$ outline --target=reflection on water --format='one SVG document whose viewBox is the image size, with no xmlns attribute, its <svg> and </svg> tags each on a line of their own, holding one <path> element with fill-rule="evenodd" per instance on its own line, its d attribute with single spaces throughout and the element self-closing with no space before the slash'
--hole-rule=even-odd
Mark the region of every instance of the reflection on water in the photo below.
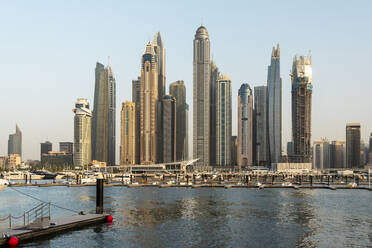
<svg viewBox="0 0 372 248">
<path fill-rule="evenodd" d="M 372 212 L 370 207 L 371 197 L 370 192 L 339 190 L 335 191 L 315 190 L 269 189 L 262 190 L 250 189 L 232 189 L 208 188 L 193 189 L 183 188 L 117 188 L 105 188 L 105 209 L 114 215 L 115 221 L 113 225 L 100 225 L 52 237 L 48 240 L 42 240 L 36 243 L 28 243 L 26 247 L 134 247 L 316 247 L 371 246 L 372 234 Z M 60 187 L 48 188 L 28 187 L 19 189 L 74 209 L 94 211 L 95 205 L 95 187 L 74 188 Z M 34 204 L 33 200 L 23 198 L 6 188 L 0 195 L 0 217 L 11 210 L 21 212 Z M 53 209 L 54 216 L 60 216 L 70 214 L 58 209 Z"/>
</svg>

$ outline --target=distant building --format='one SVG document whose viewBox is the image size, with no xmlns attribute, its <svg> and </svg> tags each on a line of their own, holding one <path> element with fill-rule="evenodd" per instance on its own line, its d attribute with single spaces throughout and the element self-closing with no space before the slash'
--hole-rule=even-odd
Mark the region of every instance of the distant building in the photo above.
<svg viewBox="0 0 372 248">
<path fill-rule="evenodd" d="M 135 158 L 136 164 L 140 164 L 140 122 L 141 114 L 140 110 L 141 110 L 140 106 L 141 100 L 141 83 L 140 78 L 139 76 L 136 80 L 132 80 L 132 100 L 135 104 L 136 119 L 135 120 L 135 130 L 136 134 L 135 139 L 136 140 L 135 149 L 136 156 Z"/>
<path fill-rule="evenodd" d="M 267 90 L 267 118 L 268 128 L 267 126 L 268 134 L 268 151 L 269 161 L 272 163 L 278 163 L 281 155 L 281 148 L 282 142 L 281 138 L 282 134 L 282 80 L 280 76 L 280 49 L 278 44 L 276 50 L 274 46 L 273 48 L 271 58 L 271 63 L 268 67 Z"/>
<path fill-rule="evenodd" d="M 13 154 L 18 154 L 21 158 L 22 156 L 22 133 L 17 124 L 16 127 L 16 131 L 14 134 L 10 134 L 9 136 L 8 145 L 8 155 Z"/>
<path fill-rule="evenodd" d="M 220 75 L 217 81 L 216 88 L 216 146 L 216 166 L 231 166 L 231 153 L 232 115 L 231 85 L 231 79 L 226 75 Z"/>
<path fill-rule="evenodd" d="M 73 165 L 73 154 L 65 152 L 51 151 L 47 154 L 42 154 L 41 164 L 43 165 L 58 166 L 64 166 Z"/>
<path fill-rule="evenodd" d="M 361 147 L 360 140 L 361 140 L 360 129 L 361 128 L 360 123 L 350 123 L 346 124 L 346 150 L 347 168 L 359 168 L 361 164 L 360 161 L 360 150 L 361 152 L 360 145 Z"/>
<path fill-rule="evenodd" d="M 253 147 L 255 151 L 254 157 L 258 166 L 263 165 L 261 166 L 266 166 L 269 158 L 268 149 L 268 144 L 267 109 L 267 86 L 258 86 L 254 88 L 254 114 L 255 138 Z M 273 162 L 279 162 L 273 154 L 272 158 L 274 159 Z"/>
<path fill-rule="evenodd" d="M 185 159 L 188 160 L 190 159 L 189 150 L 189 106 L 190 105 L 186 104 L 186 129 L 185 138 L 186 142 L 185 149 Z"/>
<path fill-rule="evenodd" d="M 218 150 L 216 136 L 217 138 L 217 129 L 216 131 L 217 125 L 217 88 L 218 80 L 220 76 L 220 73 L 218 68 L 214 61 L 210 61 L 210 91 L 209 89 L 210 96 L 210 111 L 209 109 L 210 117 L 210 121 L 209 119 L 210 126 L 209 130 L 210 134 L 209 145 L 209 164 L 212 165 L 216 165 L 217 161 L 217 148 Z"/>
<path fill-rule="evenodd" d="M 315 140 L 313 143 L 313 168 L 316 169 L 329 169 L 330 167 L 330 144 L 328 140 L 326 139 L 323 139 L 319 140 Z"/>
<path fill-rule="evenodd" d="M 64 152 L 64 151 L 68 153 L 73 153 L 74 149 L 73 151 L 73 144 L 75 143 L 71 142 L 59 142 L 59 150 L 60 152 Z"/>
<path fill-rule="evenodd" d="M 136 164 L 136 122 L 135 124 L 136 118 L 136 107 L 134 102 L 122 102 L 121 119 L 121 138 L 120 161 L 120 165 Z"/>
<path fill-rule="evenodd" d="M 141 83 L 140 94 L 140 164 L 153 164 L 158 162 L 160 150 L 157 149 L 161 139 L 159 132 L 160 105 L 158 91 L 158 69 L 157 56 L 154 49 L 154 45 L 149 42 L 146 46 L 145 50 L 142 56 L 141 70 L 140 85 Z"/>
<path fill-rule="evenodd" d="M 176 100 L 172 95 L 167 95 L 163 97 L 161 106 L 161 113 L 162 119 L 161 123 L 162 129 L 161 127 L 162 139 L 162 144 L 161 149 L 162 153 L 161 162 L 167 163 L 176 161 L 176 156 L 177 152 L 176 147 L 177 140 L 176 131 L 176 121 L 177 123 L 176 115 L 176 111 L 177 107 L 176 104 Z"/>
<path fill-rule="evenodd" d="M 89 108 L 88 100 L 80 97 L 75 104 L 75 108 L 72 110 L 75 114 L 74 119 L 74 146 L 69 142 L 60 142 L 60 152 L 66 153 L 65 158 L 68 162 L 69 158 L 67 154 L 71 154 L 71 149 L 74 148 L 73 155 L 73 164 L 76 166 L 82 167 L 86 166 L 90 164 L 92 160 L 92 112 Z M 64 163 L 63 158 L 57 157 L 61 154 L 55 154 L 55 157 L 52 156 L 48 157 L 50 162 Z M 59 158 L 62 162 L 52 160 L 54 159 L 59 160 Z"/>
<path fill-rule="evenodd" d="M 52 151 L 52 143 L 48 141 L 45 142 L 40 144 L 40 159 L 41 161 L 42 154 L 46 154 L 50 151 Z"/>
<path fill-rule="evenodd" d="M 237 159 L 239 168 L 244 167 L 251 166 L 253 163 L 253 101 L 252 90 L 248 84 L 242 84 L 239 90 L 238 95 L 238 149 L 237 147 L 238 152 Z"/>
<path fill-rule="evenodd" d="M 336 140 L 338 141 L 332 141 L 330 145 L 330 168 L 346 168 L 346 141 L 340 140 Z"/>
<path fill-rule="evenodd" d="M 8 159 L 8 163 L 7 168 L 10 169 L 14 169 L 18 168 L 21 164 L 21 156 L 18 154 L 9 154 Z"/>
<path fill-rule="evenodd" d="M 288 156 L 292 156 L 294 154 L 293 143 L 294 142 L 291 141 L 287 142 L 287 154 Z"/>
<path fill-rule="evenodd" d="M 201 26 L 197 29 L 193 43 L 194 50 L 193 51 L 193 109 L 193 158 L 199 158 L 198 162 L 196 162 L 196 166 L 210 166 L 210 90 L 210 43 L 208 31 L 204 26 Z"/>
<path fill-rule="evenodd" d="M 176 131 L 177 129 L 176 138 L 177 141 L 176 146 L 176 161 L 186 160 L 186 148 L 187 150 L 186 143 L 187 143 L 186 136 L 186 124 L 187 126 L 186 119 L 186 90 L 185 86 L 184 81 L 180 80 L 170 84 L 169 89 L 169 94 L 175 98 L 176 102 Z"/>
<path fill-rule="evenodd" d="M 292 137 L 294 149 L 294 154 L 300 162 L 310 162 L 311 158 L 311 119 L 312 97 L 312 61 L 310 56 L 308 57 L 300 56 L 298 59 L 295 55 L 293 62 L 291 78 L 292 80 Z"/>
<path fill-rule="evenodd" d="M 6 169 L 8 157 L 6 156 L 0 156 L 0 169 L 2 170 Z"/>
<path fill-rule="evenodd" d="M 231 139 L 231 166 L 233 167 L 237 166 L 237 151 L 238 143 L 237 136 L 232 136 Z"/>
<path fill-rule="evenodd" d="M 116 81 L 110 64 L 105 68 L 103 64 L 97 62 L 95 70 L 95 80 L 94 103 L 92 125 L 92 159 L 107 162 L 108 165 L 115 165 L 115 159 L 116 119 Z"/>
</svg>

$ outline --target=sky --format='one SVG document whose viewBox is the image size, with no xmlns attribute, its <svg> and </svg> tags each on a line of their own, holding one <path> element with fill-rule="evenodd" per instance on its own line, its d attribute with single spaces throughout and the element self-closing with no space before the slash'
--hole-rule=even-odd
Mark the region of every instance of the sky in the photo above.
<svg viewBox="0 0 372 248">
<path fill-rule="evenodd" d="M 75 0 L 57 1 L 9 1 L 5 0 L 0 2 L 0 155 L 7 154 L 8 135 L 15 132 L 15 125 L 18 124 L 23 133 L 23 159 L 40 159 L 40 143 L 48 140 L 53 143 L 53 150 L 59 150 L 58 141 L 73 141 L 73 114 L 72 109 L 77 98 L 87 98 L 92 106 L 94 93 L 94 69 L 97 61 L 107 65 L 108 55 L 117 81 L 117 160 L 119 159 L 120 115 L 121 102 L 131 100 L 131 83 L 140 73 L 140 62 L 146 43 L 152 40 L 155 33 L 160 31 L 166 50 L 166 70 L 167 92 L 169 84 L 177 80 L 184 80 L 187 92 L 187 101 L 190 106 L 190 137 L 192 138 L 192 72 L 193 41 L 196 29 L 202 24 L 208 29 L 211 43 L 211 54 L 221 72 L 228 75 L 232 81 L 233 121 L 233 135 L 237 133 L 237 93 L 241 83 L 249 83 L 251 87 L 266 84 L 272 47 L 279 43 L 281 51 L 281 60 L 283 128 L 283 150 L 291 137 L 291 91 L 290 72 L 294 55 L 311 55 L 313 66 L 312 139 L 325 137 L 331 140 L 345 139 L 345 124 L 349 122 L 360 122 L 362 127 L 362 139 L 366 142 L 372 130 L 372 114 L 371 107 L 372 77 L 368 76 L 371 69 L 372 47 L 372 1 L 242 1 L 202 0 L 174 1 L 170 0 L 148 1 L 79 1 Z"/>
</svg>

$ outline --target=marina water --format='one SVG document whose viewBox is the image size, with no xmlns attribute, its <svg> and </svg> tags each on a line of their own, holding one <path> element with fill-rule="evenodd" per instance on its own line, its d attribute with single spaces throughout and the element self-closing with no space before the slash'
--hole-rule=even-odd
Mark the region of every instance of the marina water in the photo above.
<svg viewBox="0 0 372 248">
<path fill-rule="evenodd" d="M 23 244 L 23 247 L 297 247 L 372 247 L 372 196 L 369 191 L 359 190 L 329 190 L 303 189 L 299 190 L 287 189 L 260 189 L 186 188 L 138 188 L 112 187 L 105 189 L 105 211 L 112 214 L 115 219 L 112 225 L 102 224 Z M 34 187 L 16 187 L 23 192 L 74 210 L 95 213 L 95 187 L 50 187 L 46 188 Z M 0 195 L 0 218 L 11 213 L 16 217 L 39 203 L 35 200 L 24 196 L 8 187 Z M 66 210 L 52 208 L 52 218 L 75 214 Z M 9 223 L 0 223 L 3 227 Z"/>
</svg>

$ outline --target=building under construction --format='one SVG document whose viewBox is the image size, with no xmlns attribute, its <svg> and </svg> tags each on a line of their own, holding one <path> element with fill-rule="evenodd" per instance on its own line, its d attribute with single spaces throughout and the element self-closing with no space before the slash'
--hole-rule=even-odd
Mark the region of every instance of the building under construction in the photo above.
<svg viewBox="0 0 372 248">
<path fill-rule="evenodd" d="M 290 159 L 294 162 L 311 162 L 311 117 L 312 95 L 312 63 L 311 56 L 305 57 L 301 55 L 298 59 L 296 55 L 294 58 L 291 77 L 292 81 L 292 127 L 293 149 L 293 158 Z"/>
</svg>

